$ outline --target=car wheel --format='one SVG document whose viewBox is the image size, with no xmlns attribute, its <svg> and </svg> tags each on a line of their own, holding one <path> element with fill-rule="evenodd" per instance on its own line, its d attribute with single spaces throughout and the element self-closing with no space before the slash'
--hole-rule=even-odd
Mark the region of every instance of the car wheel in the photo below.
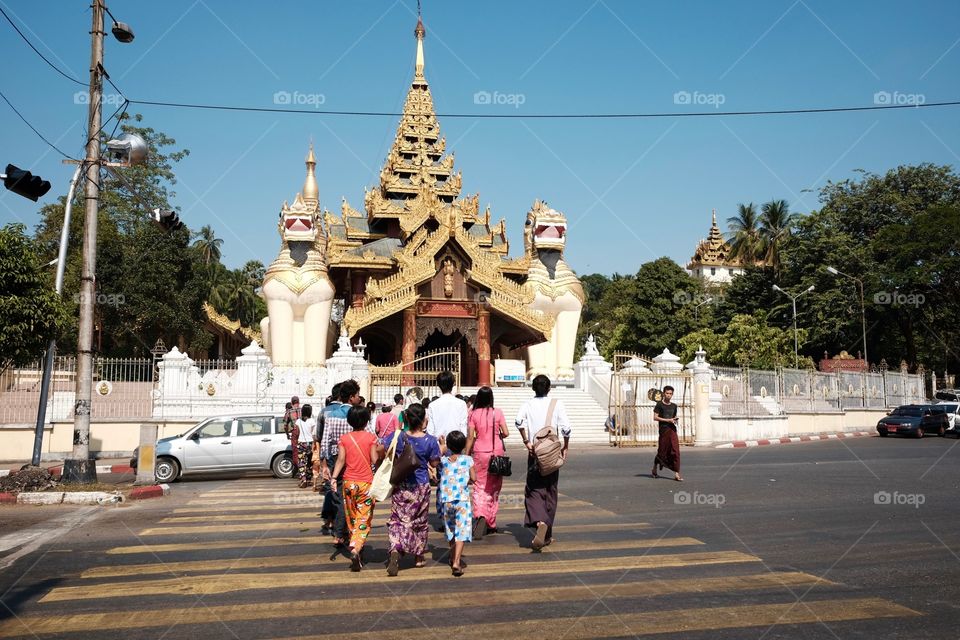
<svg viewBox="0 0 960 640">
<path fill-rule="evenodd" d="M 179 463 L 175 459 L 167 457 L 157 458 L 155 469 L 156 480 L 161 483 L 175 482 L 179 478 L 181 470 Z"/>
<path fill-rule="evenodd" d="M 283 454 L 279 454 L 274 457 L 271 467 L 272 473 L 278 478 L 291 478 L 293 475 L 294 467 L 292 457 Z"/>
<path fill-rule="evenodd" d="M 881 430 L 879 431 L 878 432 L 880 437 L 886 437 L 889 435 L 887 431 L 885 430 Z"/>
</svg>

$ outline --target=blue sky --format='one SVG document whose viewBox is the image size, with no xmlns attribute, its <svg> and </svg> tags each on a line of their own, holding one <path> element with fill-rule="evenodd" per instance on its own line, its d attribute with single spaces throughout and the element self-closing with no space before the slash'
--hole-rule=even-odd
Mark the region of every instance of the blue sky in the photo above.
<svg viewBox="0 0 960 640">
<path fill-rule="evenodd" d="M 872 105 L 878 92 L 887 92 L 892 100 L 960 100 L 960 2 L 777 0 L 749 2 L 650 2 L 615 0 L 455 3 L 424 0 L 426 75 L 439 113 L 586 113 L 780 109 Z M 537 197 L 566 213 L 570 222 L 567 259 L 578 273 L 633 273 L 644 262 L 666 254 L 684 265 L 708 229 L 713 207 L 722 223 L 743 202 L 785 198 L 797 212 L 817 207 L 816 191 L 827 181 L 849 178 L 857 168 L 881 173 L 900 164 L 927 162 L 956 165 L 960 160 L 960 107 L 846 114 L 635 120 L 486 120 L 441 118 L 441 126 L 464 178 L 464 193 L 479 193 L 482 208 L 490 203 L 494 220 L 506 218 L 514 256 L 522 250 L 521 229 L 526 212 Z M 415 0 L 244 3 L 213 0 L 144 2 L 113 0 L 110 10 L 136 30 L 134 44 L 107 43 L 105 67 L 126 95 L 134 99 L 272 107 L 276 92 L 287 92 L 305 108 L 399 112 L 413 72 Z M 322 205 L 338 213 L 342 196 L 360 209 L 364 188 L 374 183 L 397 126 L 397 118 L 215 112 L 136 105 L 148 125 L 165 132 L 192 154 L 177 167 L 176 204 L 191 229 L 210 224 L 224 241 L 224 261 L 232 267 L 254 258 L 269 263 L 277 253 L 276 219 L 282 200 L 291 200 L 301 186 L 308 141 L 314 139 Z M 0 50 L 8 62 L 0 72 L 1 89 L 42 133 L 71 155 L 81 155 L 87 107 L 73 97 L 80 87 L 59 76 L 32 53 L 5 21 L 0 21 Z M 73 76 L 86 80 L 89 57 L 89 3 L 0 0 L 0 4 L 45 55 Z M 33 170 L 55 184 L 41 204 L 67 189 L 71 170 L 1 103 L 0 160 Z M 0 224 L 22 221 L 34 227 L 38 205 L 2 190 L 0 194 Z M 498 104 L 477 104 L 476 93 L 488 92 Z"/>
</svg>

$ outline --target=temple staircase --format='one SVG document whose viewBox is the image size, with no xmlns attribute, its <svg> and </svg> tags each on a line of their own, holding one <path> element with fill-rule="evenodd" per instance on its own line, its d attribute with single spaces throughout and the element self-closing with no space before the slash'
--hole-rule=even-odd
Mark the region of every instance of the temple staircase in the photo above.
<svg viewBox="0 0 960 640">
<path fill-rule="evenodd" d="M 589 394 L 576 388 L 566 387 L 552 387 L 548 397 L 560 399 L 565 406 L 572 426 L 571 446 L 583 444 L 609 444 L 609 438 L 603 426 L 608 414 L 606 408 L 602 406 Z M 518 412 L 523 403 L 534 396 L 533 391 L 528 387 L 494 387 L 494 405 L 502 410 L 512 434 L 516 434 L 515 421 Z M 477 392 L 477 387 L 461 387 L 458 392 L 466 397 Z M 514 451 L 521 440 L 518 437 L 507 439 L 508 448 Z"/>
</svg>

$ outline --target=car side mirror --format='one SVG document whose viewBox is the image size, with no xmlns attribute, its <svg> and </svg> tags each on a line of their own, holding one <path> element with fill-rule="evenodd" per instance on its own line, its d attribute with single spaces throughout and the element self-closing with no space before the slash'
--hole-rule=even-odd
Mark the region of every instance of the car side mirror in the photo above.
<svg viewBox="0 0 960 640">
<path fill-rule="evenodd" d="M 195 441 L 199 441 L 200 437 L 200 435 L 199 431 L 196 431 L 190 435 L 188 439 Z"/>
</svg>

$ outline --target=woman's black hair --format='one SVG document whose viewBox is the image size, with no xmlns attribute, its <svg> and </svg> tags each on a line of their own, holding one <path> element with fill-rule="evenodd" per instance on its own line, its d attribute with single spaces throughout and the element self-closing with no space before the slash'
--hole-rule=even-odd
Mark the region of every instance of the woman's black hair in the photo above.
<svg viewBox="0 0 960 640">
<path fill-rule="evenodd" d="M 491 387 L 487 386 L 484 386 L 478 389 L 473 405 L 473 409 L 494 408 L 494 396 Z"/>
<path fill-rule="evenodd" d="M 406 426 L 411 430 L 420 430 L 425 422 L 426 410 L 422 404 L 415 403 L 408 406 L 404 411 L 404 421 Z"/>
<path fill-rule="evenodd" d="M 312 405 L 306 403 L 301 409 L 301 418 L 307 419 L 312 417 Z"/>
<path fill-rule="evenodd" d="M 287 402 L 285 405 L 285 409 L 287 410 L 291 410 L 293 407 L 292 403 L 291 402 Z"/>
<path fill-rule="evenodd" d="M 461 454 L 466 446 L 466 437 L 462 431 L 455 430 L 446 435 L 446 447 L 454 454 Z"/>
<path fill-rule="evenodd" d="M 347 421 L 354 431 L 364 430 L 368 425 L 370 420 L 370 411 L 364 406 L 352 406 L 347 413 Z"/>
</svg>

